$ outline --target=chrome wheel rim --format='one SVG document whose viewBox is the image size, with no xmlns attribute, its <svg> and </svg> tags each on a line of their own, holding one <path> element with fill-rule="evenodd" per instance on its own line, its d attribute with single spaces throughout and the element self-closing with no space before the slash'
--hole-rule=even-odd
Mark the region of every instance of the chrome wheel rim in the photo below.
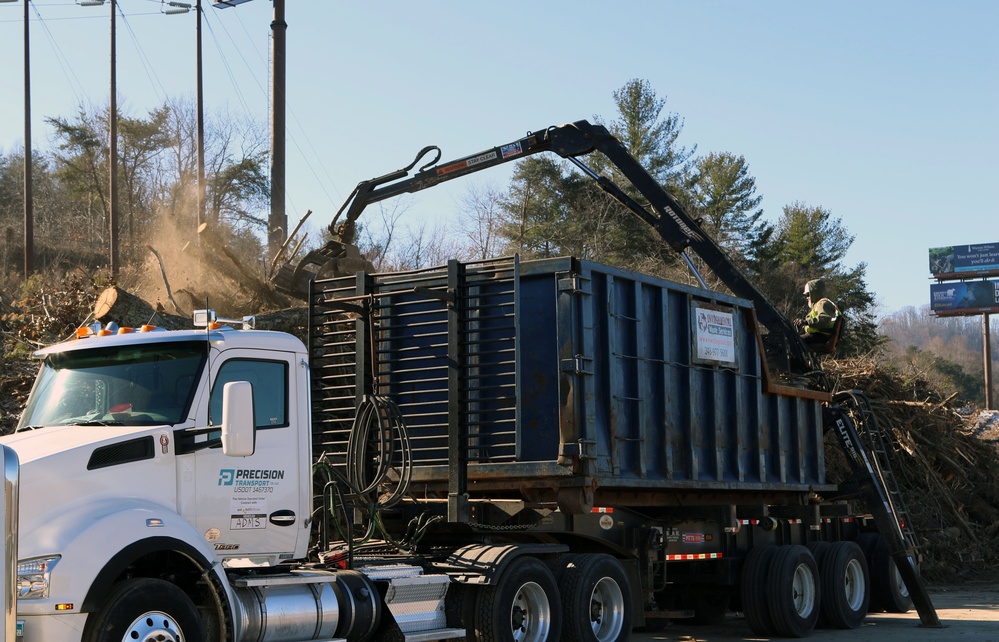
<svg viewBox="0 0 999 642">
<path fill-rule="evenodd" d="M 792 585 L 792 597 L 795 609 L 799 616 L 803 618 L 809 617 L 814 610 L 816 605 L 816 588 L 815 577 L 810 567 L 805 564 L 799 564 L 795 570 Z"/>
<path fill-rule="evenodd" d="M 517 642 L 546 642 L 551 625 L 552 613 L 550 604 L 543 588 L 535 582 L 527 582 L 519 588 L 511 606 L 510 620 L 513 639 Z"/>
<path fill-rule="evenodd" d="M 590 599 L 590 622 L 593 634 L 598 642 L 607 642 L 618 639 L 623 628 L 625 616 L 625 609 L 623 593 L 617 582 L 607 576 L 599 580 L 593 589 Z"/>
<path fill-rule="evenodd" d="M 135 619 L 125 632 L 122 642 L 184 642 L 184 637 L 176 620 L 168 614 L 158 611 L 153 611 L 146 613 Z"/>
<path fill-rule="evenodd" d="M 847 602 L 851 610 L 855 612 L 860 611 L 863 605 L 863 601 L 867 589 L 864 578 L 863 568 L 860 561 L 856 559 L 851 559 L 847 565 L 844 578 L 844 593 Z"/>
</svg>

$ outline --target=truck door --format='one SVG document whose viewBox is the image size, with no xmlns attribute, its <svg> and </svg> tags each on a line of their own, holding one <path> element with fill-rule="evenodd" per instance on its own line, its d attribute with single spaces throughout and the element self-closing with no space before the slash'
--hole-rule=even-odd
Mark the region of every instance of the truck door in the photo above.
<svg viewBox="0 0 999 642">
<path fill-rule="evenodd" d="M 302 368 L 297 366 L 294 354 L 273 351 L 227 350 L 212 368 L 212 388 L 207 410 L 209 426 L 218 426 L 221 422 L 223 386 L 230 381 L 248 381 L 252 385 L 256 429 L 254 454 L 246 458 L 228 457 L 223 454 L 217 432 L 208 434 L 209 447 L 194 451 L 195 505 L 196 523 L 204 537 L 214 544 L 218 557 L 253 558 L 255 563 L 275 563 L 279 559 L 304 555 L 307 538 L 300 543 L 309 514 L 308 498 L 303 497 L 303 475 L 308 474 L 308 448 L 300 422 L 307 421 L 307 414 L 298 399 L 304 395 Z"/>
</svg>

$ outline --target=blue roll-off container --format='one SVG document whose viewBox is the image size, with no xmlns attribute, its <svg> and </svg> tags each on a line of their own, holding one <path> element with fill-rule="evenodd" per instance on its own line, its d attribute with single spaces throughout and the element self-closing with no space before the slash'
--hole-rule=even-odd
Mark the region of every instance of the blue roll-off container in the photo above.
<svg viewBox="0 0 999 642">
<path fill-rule="evenodd" d="M 752 304 L 745 300 L 591 262 L 567 258 L 520 261 L 517 257 L 413 271 L 315 281 L 312 295 L 311 348 L 315 449 L 341 463 L 358 404 L 367 394 L 394 401 L 402 412 L 408 437 L 396 443 L 412 452 L 412 492 L 419 497 L 445 497 L 456 481 L 448 466 L 457 466 L 467 496 L 553 501 L 574 512 L 596 506 L 659 506 L 804 502 L 810 492 L 827 490 L 823 443 L 822 405 L 828 395 L 782 383 L 768 369 Z"/>
</svg>

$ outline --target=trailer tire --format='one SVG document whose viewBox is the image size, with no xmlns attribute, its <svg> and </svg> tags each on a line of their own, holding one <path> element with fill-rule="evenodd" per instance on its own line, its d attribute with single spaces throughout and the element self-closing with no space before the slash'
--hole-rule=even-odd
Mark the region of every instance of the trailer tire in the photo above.
<svg viewBox="0 0 999 642">
<path fill-rule="evenodd" d="M 843 629 L 854 629 L 859 627 L 866 616 L 870 597 L 870 580 L 864 553 L 856 543 L 848 541 L 840 541 L 830 545 L 820 561 L 820 578 L 822 592 L 821 611 L 825 621 L 832 627 Z"/>
<path fill-rule="evenodd" d="M 563 633 L 562 639 L 568 642 L 615 642 L 628 639 L 631 633 L 633 616 L 630 588 L 624 568 L 616 558 L 606 554 L 579 555 L 566 568 L 559 583 L 564 616 L 562 621 Z"/>
<path fill-rule="evenodd" d="M 825 541 L 816 541 L 808 544 L 807 547 L 815 559 L 820 571 L 820 583 L 822 580 L 822 567 L 823 559 L 831 544 Z M 816 628 L 827 628 L 830 626 L 824 614 L 823 609 L 820 608 L 820 612 L 816 624 Z"/>
<path fill-rule="evenodd" d="M 806 547 L 799 545 L 786 545 L 779 548 L 771 563 L 766 584 L 767 600 L 772 621 L 777 633 L 786 637 L 805 637 L 815 628 L 820 610 L 820 597 L 821 593 L 818 568 L 814 558 Z"/>
<path fill-rule="evenodd" d="M 762 589 L 769 574 L 771 563 L 779 548 L 773 545 L 763 545 L 755 547 L 749 552 L 743 566 L 741 582 L 741 595 L 742 607 L 746 618 L 753 632 L 761 636 L 771 637 L 776 631 L 773 621 L 770 615 L 765 593 Z"/>
<path fill-rule="evenodd" d="M 114 585 L 100 608 L 88 617 L 83 638 L 84 642 L 109 642 L 154 639 L 166 642 L 203 642 L 204 634 L 198 613 L 192 601 L 178 586 L 163 580 L 151 578 L 135 578 L 122 581 Z"/>
<path fill-rule="evenodd" d="M 549 567 L 538 559 L 528 556 L 521 556 L 511 562 L 508 568 L 500 576 L 498 584 L 480 588 L 476 600 L 473 628 L 476 642 L 544 642 L 548 640 L 559 640 L 561 636 L 561 605 L 558 587 Z"/>
<path fill-rule="evenodd" d="M 873 548 L 869 569 L 874 598 L 880 610 L 892 613 L 907 613 L 912 607 L 911 597 L 892 556 L 886 539 L 879 535 Z"/>
<path fill-rule="evenodd" d="M 807 547 L 812 554 L 821 570 L 822 560 L 825 554 L 829 549 L 831 545 L 829 542 L 824 541 L 810 542 Z"/>
</svg>

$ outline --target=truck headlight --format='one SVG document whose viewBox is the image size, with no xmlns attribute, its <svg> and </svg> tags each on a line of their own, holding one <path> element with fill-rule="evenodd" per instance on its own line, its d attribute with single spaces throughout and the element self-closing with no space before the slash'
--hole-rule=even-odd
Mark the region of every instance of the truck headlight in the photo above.
<svg viewBox="0 0 999 642">
<path fill-rule="evenodd" d="M 49 591 L 51 572 L 61 558 L 61 555 L 19 561 L 17 567 L 17 599 L 42 599 L 49 597 Z"/>
</svg>

